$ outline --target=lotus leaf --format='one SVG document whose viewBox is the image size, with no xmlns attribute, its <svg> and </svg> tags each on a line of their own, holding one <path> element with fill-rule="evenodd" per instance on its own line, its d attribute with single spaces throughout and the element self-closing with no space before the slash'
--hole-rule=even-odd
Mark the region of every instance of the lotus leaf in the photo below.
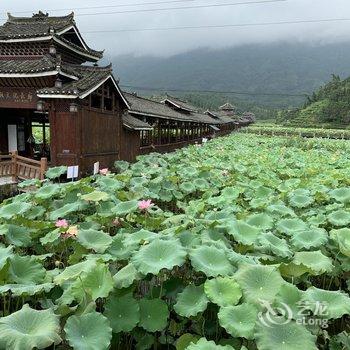
<svg viewBox="0 0 350 350">
<path fill-rule="evenodd" d="M 158 239 L 153 241 L 148 245 L 142 246 L 139 251 L 134 254 L 132 261 L 136 268 L 139 272 L 145 275 L 149 273 L 154 274 L 158 274 L 162 269 L 166 269 L 170 270 L 174 267 L 183 265 L 187 254 L 185 250 L 181 245 L 179 241 L 174 239 L 170 240 L 162 240 Z"/>
<path fill-rule="evenodd" d="M 292 236 L 297 232 L 300 231 L 304 231 L 308 228 L 306 223 L 300 219 L 281 219 L 277 224 L 277 230 L 282 233 Z"/>
<path fill-rule="evenodd" d="M 68 203 L 51 212 L 50 216 L 50 220 L 54 221 L 60 218 L 64 218 L 71 214 L 76 212 L 78 211 L 82 211 L 86 208 L 86 204 L 80 201 L 77 201 L 73 203 Z"/>
<path fill-rule="evenodd" d="M 235 276 L 239 284 L 243 290 L 243 296 L 247 302 L 256 303 L 261 299 L 269 302 L 273 301 L 276 295 L 279 291 L 284 281 L 275 267 L 270 266 L 256 265 L 242 265 L 239 269 Z"/>
<path fill-rule="evenodd" d="M 119 297 L 113 295 L 108 298 L 105 308 L 104 314 L 108 319 L 110 323 L 114 333 L 125 332 L 131 331 L 136 327 L 140 320 L 140 310 L 138 302 L 133 298 L 131 294 L 127 294 Z"/>
<path fill-rule="evenodd" d="M 338 242 L 341 253 L 348 257 L 350 257 L 350 229 L 346 228 L 342 228 L 344 229 L 331 230 L 331 236 Z"/>
<path fill-rule="evenodd" d="M 350 224 L 350 212 L 343 210 L 337 210 L 339 211 L 335 211 L 328 215 L 328 221 L 335 226 L 341 227 Z"/>
<path fill-rule="evenodd" d="M 20 284 L 35 284 L 43 282 L 46 272 L 45 268 L 38 262 L 37 262 L 35 258 L 28 256 L 22 256 L 15 255 L 10 259 L 9 276 L 10 282 L 14 282 Z"/>
<path fill-rule="evenodd" d="M 56 286 L 52 283 L 44 283 L 36 285 L 32 284 L 9 284 L 1 286 L 0 287 L 0 294 L 3 294 L 10 291 L 13 296 L 20 296 L 27 295 L 31 296 L 36 294 L 43 293 L 43 292 L 47 293 Z"/>
<path fill-rule="evenodd" d="M 226 256 L 220 249 L 213 246 L 202 246 L 192 250 L 190 253 L 190 257 L 191 263 L 193 267 L 196 271 L 202 272 L 208 277 L 216 277 L 220 275 L 224 276 L 233 274 L 233 267 Z"/>
<path fill-rule="evenodd" d="M 52 167 L 47 170 L 45 174 L 46 177 L 50 179 L 54 179 L 58 178 L 63 175 L 66 174 L 67 170 L 67 167 L 65 166 L 59 166 L 57 167 Z"/>
<path fill-rule="evenodd" d="M 309 251 L 305 252 L 296 252 L 293 261 L 293 263 L 297 265 L 303 265 L 311 270 L 315 274 L 321 274 L 327 272 L 331 272 L 333 268 L 332 260 L 326 256 L 320 251 Z"/>
<path fill-rule="evenodd" d="M 8 204 L 7 204 L 0 207 L 0 218 L 3 219 L 11 219 L 18 215 L 22 215 L 24 214 L 32 208 L 31 204 L 23 202 L 16 202 Z"/>
<path fill-rule="evenodd" d="M 346 188 L 345 187 L 341 188 L 338 188 L 333 190 L 329 193 L 331 197 L 335 199 L 337 201 L 342 203 L 346 203 L 350 202 L 350 188 Z"/>
<path fill-rule="evenodd" d="M 130 201 L 122 202 L 118 203 L 112 211 L 116 216 L 124 216 L 128 214 L 136 211 L 138 207 L 138 201 L 134 200 L 132 200 Z"/>
<path fill-rule="evenodd" d="M 205 293 L 211 302 L 223 307 L 236 305 L 242 297 L 242 292 L 240 287 L 236 281 L 232 278 L 224 277 L 217 277 L 217 278 L 206 281 L 204 287 Z"/>
<path fill-rule="evenodd" d="M 25 227 L 10 224 L 0 225 L 0 236 L 3 235 L 8 243 L 20 247 L 27 247 L 31 245 L 32 238 L 31 237 L 31 230 Z"/>
<path fill-rule="evenodd" d="M 254 331 L 258 313 L 257 309 L 251 304 L 245 303 L 235 306 L 221 307 L 218 315 L 219 323 L 228 333 L 234 337 L 243 337 L 247 339 L 254 339 Z"/>
<path fill-rule="evenodd" d="M 233 236 L 236 241 L 243 244 L 247 245 L 251 245 L 255 243 L 261 232 L 261 230 L 255 226 L 250 225 L 246 223 L 243 221 L 235 221 L 228 229 L 228 233 Z"/>
<path fill-rule="evenodd" d="M 25 350 L 34 348 L 41 349 L 47 348 L 53 344 L 58 344 L 62 341 L 59 335 L 60 330 L 59 319 L 51 310 L 38 311 L 30 308 L 26 303 L 22 309 L 9 315 L 10 316 L 0 318 L 0 339 L 7 349 Z"/>
<path fill-rule="evenodd" d="M 228 345 L 225 346 L 217 345 L 216 345 L 214 341 L 209 341 L 204 338 L 201 338 L 200 340 L 195 343 L 193 342 L 185 349 L 188 350 L 233 350 L 235 349 Z"/>
<path fill-rule="evenodd" d="M 291 244 L 298 249 L 303 249 L 318 248 L 324 245 L 328 241 L 328 237 L 327 233 L 324 229 L 318 228 L 313 228 L 303 231 L 297 232 L 291 239 Z"/>
<path fill-rule="evenodd" d="M 314 201 L 315 200 L 311 197 L 307 195 L 300 194 L 298 195 L 295 194 L 290 197 L 290 204 L 292 207 L 301 208 L 305 208 L 311 205 Z"/>
<path fill-rule="evenodd" d="M 263 230 L 268 230 L 272 228 L 273 226 L 273 220 L 269 215 L 262 213 L 258 214 L 253 214 L 246 218 L 246 222 L 250 225 L 251 225 Z"/>
<path fill-rule="evenodd" d="M 174 309 L 179 316 L 188 317 L 195 316 L 199 313 L 204 311 L 207 307 L 209 301 L 204 291 L 204 285 L 197 286 L 193 285 L 188 285 L 182 292 L 177 295 L 177 301 L 175 305 L 174 304 Z"/>
<path fill-rule="evenodd" d="M 133 284 L 133 282 L 139 278 L 139 275 L 136 269 L 132 263 L 129 263 L 129 264 L 118 271 L 113 277 L 115 285 L 118 289 L 127 288 L 131 285 Z"/>
<path fill-rule="evenodd" d="M 344 315 L 350 314 L 350 299 L 348 295 L 342 292 L 338 291 L 332 291 L 324 290 L 313 287 L 310 287 L 304 294 L 303 300 L 307 302 L 311 310 L 317 316 L 328 319 L 335 319 L 340 318 Z M 324 311 L 323 313 L 319 306 L 324 306 Z"/>
<path fill-rule="evenodd" d="M 96 260 L 92 259 L 84 261 L 83 261 L 74 265 L 66 267 L 64 271 L 63 271 L 54 278 L 54 282 L 59 285 L 67 281 L 76 279 L 84 272 L 88 272 L 92 270 L 96 265 L 97 264 Z"/>
<path fill-rule="evenodd" d="M 78 242 L 84 247 L 88 249 L 91 249 L 99 253 L 104 253 L 111 244 L 112 242 L 112 238 L 107 234 L 102 231 L 98 231 L 93 229 L 90 229 L 86 230 L 79 230 L 77 237 Z"/>
<path fill-rule="evenodd" d="M 0 246 L 0 270 L 4 267 L 10 257 L 11 258 L 13 255 L 13 248 L 12 246 L 4 247 Z"/>
<path fill-rule="evenodd" d="M 52 198 L 60 193 L 61 189 L 61 188 L 59 185 L 55 184 L 50 184 L 42 187 L 38 190 L 37 190 L 35 194 L 35 198 L 41 200 L 46 200 Z"/>
<path fill-rule="evenodd" d="M 288 244 L 285 239 L 280 238 L 271 233 L 265 233 L 261 235 L 260 236 L 258 240 L 264 252 L 271 253 L 281 257 L 288 257 L 292 254 L 289 248 Z"/>
<path fill-rule="evenodd" d="M 109 199 L 109 195 L 105 192 L 95 190 L 95 191 L 92 192 L 81 196 L 81 200 L 82 199 L 89 202 L 101 202 L 106 201 Z"/>
<path fill-rule="evenodd" d="M 68 318 L 64 328 L 68 342 L 74 349 L 81 350 L 108 350 L 112 336 L 112 330 L 106 317 L 99 313 L 94 312 L 79 315 L 74 315 Z"/>
<path fill-rule="evenodd" d="M 256 339 L 258 350 L 269 350 L 273 349 L 286 350 L 317 350 L 315 343 L 317 338 L 313 335 L 303 326 L 293 322 L 286 323 L 286 319 L 277 317 L 268 327 L 262 324 L 257 325 Z"/>
<path fill-rule="evenodd" d="M 144 299 L 139 300 L 140 312 L 140 319 L 139 326 L 147 331 L 151 332 L 162 331 L 166 326 L 168 321 L 169 313 L 167 303 L 160 299 L 150 299 L 152 300 Z"/>
</svg>

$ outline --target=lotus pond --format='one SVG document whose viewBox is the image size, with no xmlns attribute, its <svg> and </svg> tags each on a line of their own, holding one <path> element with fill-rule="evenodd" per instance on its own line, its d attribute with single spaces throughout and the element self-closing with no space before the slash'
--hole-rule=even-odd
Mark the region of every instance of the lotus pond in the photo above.
<svg viewBox="0 0 350 350">
<path fill-rule="evenodd" d="M 211 141 L 201 147 L 192 146 L 166 155 L 153 154 L 141 157 L 137 163 L 116 162 L 116 173 L 106 173 L 75 182 L 60 184 L 54 179 L 66 169 L 51 169 L 47 175 L 51 179 L 41 183 L 32 182 L 38 189 L 7 200 L 0 206 L 0 349 L 41 349 L 45 348 L 91 350 L 108 349 L 247 350 L 333 350 L 350 349 L 349 328 L 350 300 L 350 142 L 235 134 Z"/>
</svg>

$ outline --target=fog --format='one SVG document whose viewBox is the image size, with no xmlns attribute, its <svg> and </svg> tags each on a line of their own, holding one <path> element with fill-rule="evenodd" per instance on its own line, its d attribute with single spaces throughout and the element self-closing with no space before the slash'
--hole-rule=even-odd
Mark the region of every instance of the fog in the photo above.
<svg viewBox="0 0 350 350">
<path fill-rule="evenodd" d="M 217 28 L 200 28 L 194 29 L 133 31 L 140 29 L 229 25 L 333 19 L 350 19 L 350 0 L 294 0 L 246 4 L 255 0 L 178 0 L 174 1 L 160 0 L 117 0 L 113 1 L 81 0 L 69 0 L 54 1 L 40 0 L 33 1 L 23 0 L 4 0 L 0 3 L 2 23 L 7 19 L 7 11 L 16 16 L 27 16 L 40 10 L 56 16 L 75 11 L 77 24 L 88 44 L 95 49 L 104 49 L 109 57 L 123 54 L 167 56 L 202 47 L 206 47 L 214 49 L 254 43 L 268 43 L 280 41 L 306 42 L 313 46 L 333 42 L 349 41 L 350 21 L 342 21 L 311 23 Z M 197 6 L 216 5 L 211 7 L 199 7 Z M 148 11 L 152 9 L 162 9 L 158 11 Z M 186 7 L 186 9 L 176 9 L 174 8 Z M 220 6 L 224 4 L 232 4 L 227 6 Z M 163 4 L 153 4 L 163 2 Z M 104 31 L 97 33 L 91 32 Z"/>
</svg>

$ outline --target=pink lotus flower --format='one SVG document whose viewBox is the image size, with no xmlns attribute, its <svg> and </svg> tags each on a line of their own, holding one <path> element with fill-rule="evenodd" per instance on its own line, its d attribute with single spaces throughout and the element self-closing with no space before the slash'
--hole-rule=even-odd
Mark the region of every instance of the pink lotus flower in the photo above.
<svg viewBox="0 0 350 350">
<path fill-rule="evenodd" d="M 70 226 L 68 230 L 64 233 L 62 234 L 62 238 L 66 239 L 71 238 L 75 238 L 78 234 L 78 227 L 76 226 Z"/>
<path fill-rule="evenodd" d="M 69 225 L 67 220 L 63 219 L 60 219 L 56 221 L 55 226 L 58 228 L 67 228 Z"/>
<path fill-rule="evenodd" d="M 109 169 L 107 168 L 103 168 L 105 169 L 101 169 L 99 172 L 100 174 L 105 176 L 106 175 L 109 173 Z"/>
<path fill-rule="evenodd" d="M 143 200 L 138 202 L 138 208 L 142 211 L 146 211 L 151 207 L 154 205 L 151 200 Z"/>
<path fill-rule="evenodd" d="M 113 225 L 119 227 L 117 226 L 121 226 L 121 220 L 118 218 L 117 218 L 113 220 Z"/>
</svg>

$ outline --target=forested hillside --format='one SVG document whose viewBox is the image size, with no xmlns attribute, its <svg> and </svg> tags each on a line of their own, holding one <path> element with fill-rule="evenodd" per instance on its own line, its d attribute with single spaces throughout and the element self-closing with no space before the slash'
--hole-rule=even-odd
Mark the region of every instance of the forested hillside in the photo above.
<svg viewBox="0 0 350 350">
<path fill-rule="evenodd" d="M 343 80 L 338 76 L 334 75 L 331 81 L 312 94 L 308 99 L 305 105 L 299 109 L 279 113 L 279 116 L 280 121 L 287 124 L 309 126 L 320 125 L 345 127 L 349 125 L 350 121 L 350 78 Z"/>
<path fill-rule="evenodd" d="M 242 110 L 253 109 L 263 115 L 269 115 L 269 110 L 277 108 L 290 108 L 299 106 L 306 102 L 304 97 L 282 96 L 260 96 L 260 93 L 285 94 L 310 94 L 330 79 L 332 74 L 336 74 L 344 78 L 350 75 L 350 44 L 335 44 L 312 46 L 308 44 L 297 44 L 277 43 L 279 44 L 249 45 L 221 50 L 200 49 L 166 58 L 150 57 L 118 56 L 112 59 L 122 84 L 127 85 L 157 88 L 248 92 L 252 95 L 208 94 L 185 94 L 187 98 L 201 106 L 213 108 L 228 100 Z M 158 92 L 154 91 L 138 91 L 148 96 Z"/>
</svg>

